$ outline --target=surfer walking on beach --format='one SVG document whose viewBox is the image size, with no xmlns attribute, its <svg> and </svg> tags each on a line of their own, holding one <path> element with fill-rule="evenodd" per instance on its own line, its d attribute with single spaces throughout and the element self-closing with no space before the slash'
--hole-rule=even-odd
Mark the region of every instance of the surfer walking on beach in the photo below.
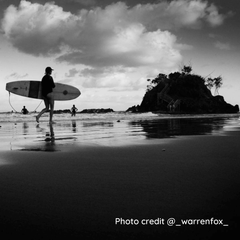
<svg viewBox="0 0 240 240">
<path fill-rule="evenodd" d="M 45 70 L 45 75 L 42 79 L 41 83 L 42 89 L 42 95 L 44 100 L 45 106 L 45 107 L 36 117 L 36 121 L 39 122 L 39 120 L 42 115 L 43 114 L 49 110 L 49 106 L 50 108 L 49 122 L 50 124 L 54 123 L 52 119 L 53 118 L 54 104 L 53 89 L 55 86 L 54 80 L 53 79 L 51 75 L 53 70 L 51 67 L 47 67 Z"/>
</svg>

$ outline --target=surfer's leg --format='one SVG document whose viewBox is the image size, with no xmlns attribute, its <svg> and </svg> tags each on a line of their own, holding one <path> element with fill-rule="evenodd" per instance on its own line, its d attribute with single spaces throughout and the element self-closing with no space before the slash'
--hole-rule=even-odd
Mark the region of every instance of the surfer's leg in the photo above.
<svg viewBox="0 0 240 240">
<path fill-rule="evenodd" d="M 53 119 L 54 105 L 54 101 L 53 94 L 51 93 L 47 95 L 49 96 L 48 97 L 50 109 L 50 116 L 49 121 L 50 123 L 54 123 L 52 119 Z"/>
<path fill-rule="evenodd" d="M 48 99 L 44 98 L 45 108 L 43 109 L 42 110 L 36 117 L 36 121 L 39 122 L 39 120 L 42 115 L 43 114 L 49 110 L 49 103 Z"/>
<path fill-rule="evenodd" d="M 50 123 L 54 123 L 52 119 L 53 118 L 54 106 L 54 101 L 51 105 L 50 103 L 50 116 L 49 121 Z"/>
</svg>

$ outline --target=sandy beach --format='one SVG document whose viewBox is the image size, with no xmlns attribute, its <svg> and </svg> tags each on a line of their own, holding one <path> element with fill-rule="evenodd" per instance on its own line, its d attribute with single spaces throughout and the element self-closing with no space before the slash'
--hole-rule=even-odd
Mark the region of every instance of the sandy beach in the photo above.
<svg viewBox="0 0 240 240">
<path fill-rule="evenodd" d="M 0 216 L 1 235 L 23 237 L 27 239 L 46 239 L 46 237 L 68 237 L 68 239 L 98 239 L 102 237 L 106 239 L 174 239 L 182 237 L 186 239 L 214 239 L 220 236 L 230 236 L 239 226 L 240 210 L 239 206 L 240 166 L 240 122 L 238 117 L 211 120 L 205 119 L 190 122 L 177 119 L 170 121 L 110 121 L 95 122 L 63 121 L 51 127 L 45 122 L 38 125 L 34 122 L 8 123 L 1 123 L 0 176 Z"/>
</svg>

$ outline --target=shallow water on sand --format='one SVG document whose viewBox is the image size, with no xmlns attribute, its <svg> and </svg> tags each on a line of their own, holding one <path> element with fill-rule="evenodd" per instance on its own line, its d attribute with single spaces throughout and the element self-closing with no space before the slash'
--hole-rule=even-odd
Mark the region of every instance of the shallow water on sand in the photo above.
<svg viewBox="0 0 240 240">
<path fill-rule="evenodd" d="M 78 144 L 80 146 L 88 144 L 94 144 L 110 146 L 114 146 L 134 144 L 143 144 L 148 143 L 151 139 L 151 143 L 156 142 L 156 143 L 165 142 L 170 139 L 185 136 L 210 135 L 219 135 L 226 134 L 230 131 L 239 131 L 240 127 L 239 114 L 223 115 L 177 115 L 173 116 L 169 115 L 159 115 L 150 113 L 142 114 L 137 114 L 116 113 L 112 114 L 90 114 L 78 115 L 74 118 L 71 118 L 66 114 L 55 115 L 56 124 L 48 125 L 48 115 L 44 116 L 38 125 L 34 120 L 34 115 L 23 116 L 14 114 L 14 116 L 10 115 L 8 117 L 2 118 L 0 130 L 1 150 L 12 150 L 51 151 L 58 151 L 62 150 L 64 145 Z"/>
</svg>

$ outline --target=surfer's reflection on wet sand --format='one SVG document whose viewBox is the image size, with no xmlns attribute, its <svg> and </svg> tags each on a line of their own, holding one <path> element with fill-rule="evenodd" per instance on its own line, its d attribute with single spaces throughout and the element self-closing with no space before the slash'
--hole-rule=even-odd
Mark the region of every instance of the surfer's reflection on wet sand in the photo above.
<svg viewBox="0 0 240 240">
<path fill-rule="evenodd" d="M 25 123 L 24 121 L 23 126 L 23 135 L 28 135 L 29 133 L 29 128 L 28 123 Z"/>
<path fill-rule="evenodd" d="M 46 144 L 45 145 L 45 149 L 43 150 L 48 151 L 56 151 L 55 139 L 54 132 L 53 124 L 49 124 L 49 132 L 46 132 L 46 136 L 45 140 Z"/>
<path fill-rule="evenodd" d="M 49 128 L 50 132 L 46 132 L 46 137 L 45 141 L 48 142 L 50 141 L 53 142 L 55 141 L 54 133 L 53 124 L 49 124 Z"/>
<path fill-rule="evenodd" d="M 53 125 L 54 124 L 49 124 L 49 131 L 46 131 L 45 136 L 45 140 L 44 138 L 45 144 L 43 147 L 42 151 L 56 151 L 55 138 L 54 130 Z M 38 123 L 37 127 L 38 131 L 43 132 L 47 129 L 45 129 L 40 127 Z"/>
<path fill-rule="evenodd" d="M 72 120 L 72 129 L 73 133 L 76 133 L 77 132 L 77 128 L 76 121 L 74 120 Z"/>
</svg>

